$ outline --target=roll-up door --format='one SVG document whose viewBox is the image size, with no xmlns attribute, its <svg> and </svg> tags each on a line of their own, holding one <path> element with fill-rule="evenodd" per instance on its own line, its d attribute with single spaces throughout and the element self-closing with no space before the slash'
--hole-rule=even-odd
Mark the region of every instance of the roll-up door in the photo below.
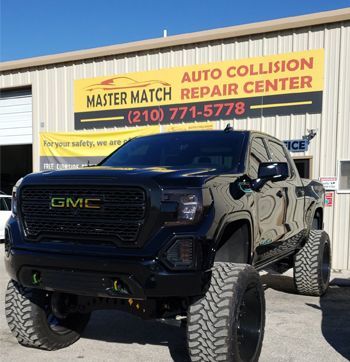
<svg viewBox="0 0 350 362">
<path fill-rule="evenodd" d="M 0 90 L 0 146 L 11 145 L 32 144 L 32 97 L 31 90 Z"/>
</svg>

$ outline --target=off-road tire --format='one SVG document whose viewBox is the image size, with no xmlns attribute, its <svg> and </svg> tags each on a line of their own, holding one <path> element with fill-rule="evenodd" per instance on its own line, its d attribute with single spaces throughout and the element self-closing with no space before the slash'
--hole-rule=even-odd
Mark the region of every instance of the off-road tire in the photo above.
<svg viewBox="0 0 350 362">
<path fill-rule="evenodd" d="M 188 311 L 188 321 L 187 332 L 189 353 L 192 361 L 257 361 L 261 351 L 264 332 L 265 318 L 265 303 L 264 292 L 259 275 L 255 269 L 249 265 L 228 263 L 215 263 L 212 271 L 211 284 L 205 296 L 191 305 Z"/>
<path fill-rule="evenodd" d="M 294 282 L 298 293 L 313 296 L 320 296 L 325 293 L 329 285 L 331 265 L 331 248 L 329 236 L 325 231 L 319 230 L 311 230 L 308 238 L 303 248 L 296 254 L 294 264 Z"/>
<path fill-rule="evenodd" d="M 60 326 L 58 331 L 51 328 L 49 323 L 48 316 L 50 294 L 42 290 L 23 287 L 12 279 L 8 284 L 5 299 L 5 311 L 7 322 L 12 333 L 21 345 L 47 350 L 57 350 L 69 346 L 78 340 L 82 332 L 88 323 L 90 314 L 74 314 L 68 315 L 65 319 L 60 321 L 62 325 Z"/>
</svg>

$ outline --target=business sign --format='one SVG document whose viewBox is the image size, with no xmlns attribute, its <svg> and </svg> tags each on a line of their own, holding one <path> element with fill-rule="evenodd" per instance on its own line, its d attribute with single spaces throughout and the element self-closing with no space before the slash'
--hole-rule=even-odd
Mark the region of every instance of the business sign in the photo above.
<svg viewBox="0 0 350 362">
<path fill-rule="evenodd" d="M 173 124 L 209 120 L 231 119 L 290 114 L 317 113 L 322 111 L 324 49 L 313 50 L 206 64 L 108 76 L 86 79 L 74 80 L 74 107 L 75 129 L 82 129 L 112 127 L 139 126 L 158 124 Z"/>
<path fill-rule="evenodd" d="M 81 131 L 69 133 L 40 133 L 40 168 L 42 171 L 47 170 L 57 170 L 78 168 L 99 163 L 104 158 L 131 139 L 137 137 L 160 133 L 160 125 L 151 126 L 132 128 L 126 128 L 117 132 L 85 132 Z M 213 122 L 204 122 L 200 123 L 194 123 L 186 125 L 168 125 L 163 128 L 164 133 L 165 132 L 199 130 L 212 130 L 214 126 Z"/>
<path fill-rule="evenodd" d="M 334 205 L 334 192 L 326 192 L 325 195 L 325 207 L 333 207 Z"/>
<path fill-rule="evenodd" d="M 284 142 L 287 148 L 290 152 L 303 152 L 308 150 L 308 145 L 309 143 L 307 139 L 298 139 L 294 140 L 285 140 Z"/>
<path fill-rule="evenodd" d="M 326 191 L 335 191 L 337 188 L 337 177 L 335 176 L 321 176 L 323 177 L 319 177 L 319 180 L 323 185 Z"/>
</svg>

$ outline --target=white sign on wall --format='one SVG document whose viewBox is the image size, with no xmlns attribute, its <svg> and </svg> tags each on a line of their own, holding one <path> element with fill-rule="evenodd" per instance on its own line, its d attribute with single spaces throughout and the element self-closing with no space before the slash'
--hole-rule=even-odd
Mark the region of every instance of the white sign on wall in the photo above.
<svg viewBox="0 0 350 362">
<path fill-rule="evenodd" d="M 337 188 L 337 177 L 335 176 L 321 176 L 323 177 L 319 177 L 320 182 L 322 183 L 326 191 L 335 191 Z"/>
</svg>

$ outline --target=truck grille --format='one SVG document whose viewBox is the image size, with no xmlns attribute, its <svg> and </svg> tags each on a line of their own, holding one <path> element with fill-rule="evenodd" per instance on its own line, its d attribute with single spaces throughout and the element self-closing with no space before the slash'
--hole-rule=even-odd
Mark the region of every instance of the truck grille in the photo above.
<svg viewBox="0 0 350 362">
<path fill-rule="evenodd" d="M 76 239 L 92 239 L 97 241 L 104 240 L 118 243 L 123 242 L 136 243 L 146 215 L 146 198 L 144 190 L 137 187 L 91 186 L 26 186 L 21 190 L 20 199 L 20 207 L 23 226 L 29 239 L 70 237 Z M 92 204 L 92 208 L 85 207 L 83 202 L 85 199 L 99 201 L 97 209 L 96 204 Z M 59 200 L 58 208 L 52 205 L 52 198 Z M 74 201 L 67 205 L 65 201 L 69 198 Z"/>
</svg>

